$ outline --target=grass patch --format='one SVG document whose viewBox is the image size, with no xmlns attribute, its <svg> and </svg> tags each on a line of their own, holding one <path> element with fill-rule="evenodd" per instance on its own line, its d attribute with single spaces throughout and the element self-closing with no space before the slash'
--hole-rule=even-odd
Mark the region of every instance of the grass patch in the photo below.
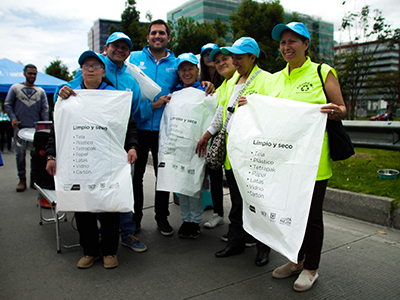
<svg viewBox="0 0 400 300">
<path fill-rule="evenodd" d="M 389 197 L 395 199 L 392 204 L 392 210 L 400 203 L 400 181 L 399 177 L 395 179 L 389 180 L 380 179 L 378 175 L 377 171 L 381 169 L 393 169 L 400 170 L 400 152 L 398 151 L 376 149 L 364 148 L 355 148 L 356 154 L 347 160 L 334 162 L 333 165 L 333 176 L 328 182 L 329 187 L 361 193 Z"/>
</svg>

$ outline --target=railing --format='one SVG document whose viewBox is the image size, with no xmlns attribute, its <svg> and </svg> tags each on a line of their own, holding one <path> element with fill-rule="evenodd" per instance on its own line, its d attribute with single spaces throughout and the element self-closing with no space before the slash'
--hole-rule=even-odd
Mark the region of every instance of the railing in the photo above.
<svg viewBox="0 0 400 300">
<path fill-rule="evenodd" d="M 400 121 L 342 121 L 347 133 L 350 135 L 354 146 L 360 147 L 375 148 L 391 150 L 396 150 L 400 151 Z"/>
</svg>

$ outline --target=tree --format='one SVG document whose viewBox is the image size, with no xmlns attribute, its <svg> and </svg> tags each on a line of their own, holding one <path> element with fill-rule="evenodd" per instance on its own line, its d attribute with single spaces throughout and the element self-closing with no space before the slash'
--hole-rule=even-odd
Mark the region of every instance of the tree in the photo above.
<svg viewBox="0 0 400 300">
<path fill-rule="evenodd" d="M 45 73 L 52 76 L 56 77 L 63 80 L 68 81 L 72 80 L 73 78 L 70 73 L 68 67 L 64 64 L 63 64 L 61 60 L 57 59 L 53 60 L 55 61 L 50 62 L 50 64 L 49 66 L 45 68 Z"/>
<path fill-rule="evenodd" d="M 193 18 L 189 17 L 190 18 L 181 17 L 183 18 L 179 18 L 177 24 L 174 25 L 170 24 L 172 31 L 171 36 L 171 40 L 169 44 L 172 51 L 177 55 L 187 52 L 199 53 L 202 46 L 206 44 L 211 42 L 215 43 L 218 37 L 217 32 L 209 22 L 205 22 L 201 24 L 197 22 L 195 22 Z"/>
<path fill-rule="evenodd" d="M 139 23 L 140 13 L 136 9 L 136 4 L 135 0 L 127 0 L 125 4 L 125 9 L 121 15 L 121 31 L 130 37 L 133 45 L 132 51 L 141 50 L 147 43 L 147 29 L 145 26 L 141 26 L 140 21 Z M 110 34 L 114 32 L 120 30 L 115 26 L 111 24 L 109 31 Z M 150 21 L 152 17 L 151 13 L 147 12 L 146 16 Z"/>
<path fill-rule="evenodd" d="M 350 12 L 343 17 L 340 31 L 347 31 L 350 39 L 349 45 L 344 48 L 340 48 L 335 58 L 335 62 L 339 77 L 344 98 L 347 102 L 348 118 L 353 120 L 358 100 L 366 94 L 365 90 L 366 84 L 371 76 L 371 67 L 373 67 L 377 59 L 387 50 L 392 48 L 399 39 L 400 29 L 393 30 L 385 21 L 380 10 L 374 10 L 374 16 L 370 17 L 370 10 L 369 6 L 364 6 L 359 13 L 354 13 Z"/>
<path fill-rule="evenodd" d="M 234 36 L 234 40 L 245 36 L 254 38 L 258 43 L 261 49 L 265 51 L 267 58 L 258 62 L 260 67 L 272 73 L 277 71 L 283 69 L 286 64 L 279 52 L 279 43 L 271 38 L 271 33 L 275 25 L 280 23 L 284 23 L 285 19 L 283 7 L 280 4 L 279 0 L 268 2 L 259 3 L 251 0 L 244 0 L 239 6 L 237 11 L 231 13 L 230 20 L 231 28 Z"/>
<path fill-rule="evenodd" d="M 217 18 L 212 25 L 216 32 L 218 37 L 225 38 L 225 37 L 227 33 L 229 28 L 228 25 L 221 21 L 221 20 L 218 16 Z"/>
</svg>

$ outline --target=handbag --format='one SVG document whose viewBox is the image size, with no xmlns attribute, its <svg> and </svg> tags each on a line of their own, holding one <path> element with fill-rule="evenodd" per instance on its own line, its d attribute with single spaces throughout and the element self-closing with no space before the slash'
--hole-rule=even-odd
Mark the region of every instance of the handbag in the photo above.
<svg viewBox="0 0 400 300">
<path fill-rule="evenodd" d="M 347 133 L 344 128 L 342 121 L 338 121 L 332 120 L 328 118 L 326 128 L 327 128 L 331 159 L 334 161 L 344 160 L 350 157 L 355 154 L 353 145 L 349 135 Z M 324 93 L 328 103 L 330 102 L 326 93 L 325 86 L 322 78 L 321 71 L 321 63 L 317 69 L 319 77 L 321 81 Z"/>
<path fill-rule="evenodd" d="M 225 123 L 221 131 L 216 134 L 213 139 L 210 147 L 206 154 L 206 159 L 205 157 L 207 167 L 213 170 L 217 170 L 222 167 L 225 161 L 226 153 L 226 136 L 227 126 L 233 113 L 234 113 L 235 107 L 239 99 L 250 84 L 254 79 L 262 70 L 257 70 L 245 83 L 239 92 L 237 97 L 235 101 L 232 106 L 227 108 L 227 115 Z"/>
</svg>

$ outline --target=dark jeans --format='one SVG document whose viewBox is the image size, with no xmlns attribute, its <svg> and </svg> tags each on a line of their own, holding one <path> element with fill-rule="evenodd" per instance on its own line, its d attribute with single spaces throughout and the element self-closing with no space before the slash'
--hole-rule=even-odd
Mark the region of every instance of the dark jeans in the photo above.
<svg viewBox="0 0 400 300">
<path fill-rule="evenodd" d="M 15 129 L 14 132 L 14 148 L 16 156 L 16 161 L 18 173 L 18 177 L 21 179 L 26 179 L 26 150 L 23 148 L 18 146 L 17 142 L 17 138 L 19 129 Z M 31 172 L 30 176 L 34 181 L 35 168 L 33 162 L 33 151 L 30 151 L 30 160 Z"/>
<path fill-rule="evenodd" d="M 111 255 L 115 255 L 117 252 L 119 240 L 119 213 L 101 213 L 79 212 L 75 212 L 77 227 L 79 234 L 80 245 L 82 246 L 84 255 L 94 256 L 95 257 L 101 254 L 104 256 Z M 100 222 L 101 226 L 101 241 L 99 241 L 99 229 L 97 223 L 97 218 Z"/>
<path fill-rule="evenodd" d="M 223 217 L 224 214 L 223 209 L 223 173 L 222 166 L 219 170 L 214 170 L 207 168 L 207 171 L 210 177 L 211 195 L 214 209 L 214 213 L 216 213 L 220 216 Z"/>
<path fill-rule="evenodd" d="M 317 270 L 319 266 L 320 259 L 323 242 L 324 233 L 323 216 L 323 203 L 325 195 L 328 180 L 321 181 L 316 181 L 313 194 L 312 199 L 306 230 L 303 242 L 300 250 L 298 256 L 299 261 L 305 259 L 304 264 L 304 268 L 310 270 Z"/>
<path fill-rule="evenodd" d="M 232 170 L 225 170 L 225 172 L 229 187 L 231 200 L 232 204 L 231 209 L 229 216 L 230 223 L 229 225 L 228 240 L 228 244 L 229 244 L 235 247 L 245 247 L 245 242 L 252 239 L 250 235 L 243 229 L 243 220 L 242 216 L 243 208 L 243 201 Z M 257 240 L 257 251 L 269 251 L 269 247 Z"/>
<path fill-rule="evenodd" d="M 133 181 L 134 197 L 134 211 L 133 219 L 136 223 L 136 227 L 140 227 L 141 222 L 143 215 L 143 204 L 144 200 L 143 185 L 143 179 L 146 168 L 148 158 L 149 150 L 151 151 L 153 160 L 153 166 L 156 177 L 157 177 L 158 158 L 158 145 L 159 133 L 158 131 L 138 130 L 138 158 L 135 164 Z M 165 220 L 169 214 L 169 192 L 159 191 L 155 191 L 155 216 L 156 220 Z"/>
</svg>

